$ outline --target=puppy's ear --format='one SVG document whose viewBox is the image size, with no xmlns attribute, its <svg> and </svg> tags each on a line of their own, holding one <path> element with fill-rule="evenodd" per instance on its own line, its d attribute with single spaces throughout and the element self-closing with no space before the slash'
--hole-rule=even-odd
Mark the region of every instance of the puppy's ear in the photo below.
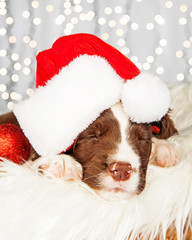
<svg viewBox="0 0 192 240">
<path fill-rule="evenodd" d="M 173 122 L 170 118 L 168 114 L 167 114 L 160 120 L 162 121 L 156 122 L 151 123 L 152 127 L 153 136 L 158 138 L 161 139 L 166 139 L 178 133 L 177 129 L 175 127 Z"/>
<path fill-rule="evenodd" d="M 13 112 L 11 112 L 6 114 L 0 115 L 0 124 L 9 123 L 16 124 L 14 125 L 19 125 L 19 124 Z"/>
</svg>

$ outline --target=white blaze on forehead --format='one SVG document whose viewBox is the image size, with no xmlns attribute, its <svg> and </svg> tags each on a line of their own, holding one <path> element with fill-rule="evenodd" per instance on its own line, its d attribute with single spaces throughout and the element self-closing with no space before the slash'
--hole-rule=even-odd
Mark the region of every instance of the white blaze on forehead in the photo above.
<svg viewBox="0 0 192 240">
<path fill-rule="evenodd" d="M 121 141 L 118 146 L 118 148 L 116 152 L 111 158 L 112 159 L 115 161 L 121 161 L 130 163 L 132 166 L 132 168 L 136 168 L 137 171 L 138 169 L 140 164 L 139 157 L 135 152 L 133 149 L 133 148 L 128 141 L 129 132 L 128 132 L 130 121 L 129 123 L 129 119 L 127 115 L 124 111 L 121 103 L 117 103 L 111 107 L 111 109 L 115 117 L 118 121 L 120 126 L 121 136 Z"/>
<path fill-rule="evenodd" d="M 100 175 L 100 184 L 103 188 L 103 190 L 98 193 L 104 198 L 112 200 L 122 199 L 127 198 L 137 193 L 140 180 L 139 170 L 140 162 L 139 156 L 134 152 L 133 148 L 128 141 L 129 134 L 128 132 L 130 122 L 128 117 L 124 111 L 120 102 L 111 107 L 111 110 L 114 116 L 117 120 L 119 122 L 121 137 L 121 141 L 118 145 L 118 147 L 115 154 L 109 156 L 109 161 L 114 162 L 126 162 L 131 164 L 134 171 L 132 171 L 131 176 L 127 181 L 115 181 L 111 176 L 111 175 L 106 172 L 102 172 Z M 115 194 L 113 191 L 115 189 L 119 189 L 123 190 Z"/>
</svg>

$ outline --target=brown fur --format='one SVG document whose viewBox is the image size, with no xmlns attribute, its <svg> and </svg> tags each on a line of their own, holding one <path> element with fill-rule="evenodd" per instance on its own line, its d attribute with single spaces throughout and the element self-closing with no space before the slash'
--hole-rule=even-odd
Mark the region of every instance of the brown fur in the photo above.
<svg viewBox="0 0 192 240">
<path fill-rule="evenodd" d="M 107 159 L 109 154 L 113 154 L 117 147 L 117 145 L 121 140 L 121 136 L 119 130 L 119 122 L 115 119 L 111 110 L 106 110 L 89 126 L 86 130 L 79 134 L 73 147 L 73 155 L 76 159 L 83 167 L 83 181 L 93 188 L 99 188 L 99 184 L 98 179 L 99 174 L 107 169 Z"/>
<path fill-rule="evenodd" d="M 9 113 L 1 115 L 0 118 L 0 124 L 9 123 L 16 124 L 14 125 L 19 125 L 19 124 L 13 112 L 9 112 Z"/>
<path fill-rule="evenodd" d="M 166 139 L 172 136 L 173 135 L 178 133 L 177 129 L 175 127 L 173 122 L 170 118 L 168 114 L 167 114 L 162 118 L 161 123 L 162 121 L 162 129 L 160 133 L 160 135 L 159 133 L 156 137 L 160 139 Z"/>
</svg>

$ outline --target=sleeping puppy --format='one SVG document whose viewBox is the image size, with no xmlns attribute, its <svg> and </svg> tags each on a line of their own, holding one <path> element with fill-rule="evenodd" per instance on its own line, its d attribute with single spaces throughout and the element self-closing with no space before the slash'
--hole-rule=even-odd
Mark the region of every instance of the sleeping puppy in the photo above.
<svg viewBox="0 0 192 240">
<path fill-rule="evenodd" d="M 145 186 L 147 168 L 149 162 L 164 167 L 172 166 L 176 164 L 178 156 L 176 150 L 165 140 L 178 132 L 176 129 L 173 122 L 167 113 L 158 123 L 144 124 L 137 124 L 129 120 L 122 107 L 121 102 L 106 110 L 84 131 L 80 133 L 69 151 L 63 154 L 46 158 L 39 157 L 32 148 L 31 160 L 37 158 L 34 164 L 38 167 L 40 172 L 52 174 L 57 177 L 61 177 L 67 180 L 81 180 L 105 198 L 110 199 L 123 199 L 142 192 Z M 9 122 L 19 125 L 13 113 L 0 116 L 0 124 Z"/>
</svg>

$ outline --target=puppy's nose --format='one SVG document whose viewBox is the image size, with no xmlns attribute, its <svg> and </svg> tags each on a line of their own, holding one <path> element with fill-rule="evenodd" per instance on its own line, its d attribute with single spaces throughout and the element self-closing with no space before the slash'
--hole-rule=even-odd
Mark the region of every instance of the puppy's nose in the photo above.
<svg viewBox="0 0 192 240">
<path fill-rule="evenodd" d="M 115 181 L 127 181 L 131 176 L 132 168 L 131 164 L 124 162 L 115 162 L 111 163 L 108 167 L 109 168 L 109 172 L 112 177 Z"/>
</svg>

